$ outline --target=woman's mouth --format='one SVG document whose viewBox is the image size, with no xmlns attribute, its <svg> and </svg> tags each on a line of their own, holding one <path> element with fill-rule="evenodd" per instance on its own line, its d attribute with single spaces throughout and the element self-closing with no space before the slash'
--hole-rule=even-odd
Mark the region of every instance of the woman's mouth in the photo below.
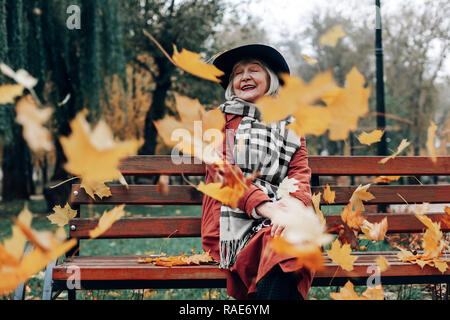
<svg viewBox="0 0 450 320">
<path fill-rule="evenodd" d="M 249 91 L 254 89 L 255 88 L 257 87 L 253 85 L 243 85 L 245 86 L 241 87 L 241 90 L 244 91 Z"/>
</svg>

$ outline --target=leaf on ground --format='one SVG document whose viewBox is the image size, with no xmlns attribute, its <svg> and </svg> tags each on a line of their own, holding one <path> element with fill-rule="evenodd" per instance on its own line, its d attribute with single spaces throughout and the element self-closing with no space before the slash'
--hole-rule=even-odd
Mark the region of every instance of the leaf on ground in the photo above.
<svg viewBox="0 0 450 320">
<path fill-rule="evenodd" d="M 328 203 L 331 204 L 335 202 L 335 191 L 331 191 L 330 187 L 327 183 L 326 186 L 324 189 L 323 199 Z"/>
<path fill-rule="evenodd" d="M 436 155 L 436 151 L 434 142 L 435 142 L 437 126 L 431 119 L 430 124 L 430 125 L 427 130 L 427 135 L 426 148 L 430 157 L 435 164 L 437 160 Z"/>
<path fill-rule="evenodd" d="M 332 244 L 331 250 L 326 250 L 327 254 L 331 258 L 333 262 L 337 264 L 347 271 L 353 271 L 353 264 L 357 258 L 357 256 L 351 254 L 351 249 L 349 244 L 343 244 L 342 246 L 338 238 Z"/>
<path fill-rule="evenodd" d="M 69 223 L 70 219 L 72 219 L 76 216 L 77 212 L 77 211 L 72 209 L 69 204 L 67 202 L 63 209 L 60 205 L 57 205 L 53 207 L 53 211 L 54 213 L 47 216 L 47 218 L 52 222 L 50 223 L 55 224 L 61 227 L 62 227 Z"/>
<path fill-rule="evenodd" d="M 369 133 L 364 132 L 358 136 L 357 137 L 357 138 L 361 144 L 371 145 L 372 144 L 381 141 L 381 138 L 384 133 L 384 131 L 382 130 L 377 130 L 374 130 Z"/>
<path fill-rule="evenodd" d="M 106 123 L 101 120 L 92 130 L 84 115 L 81 111 L 70 124 L 72 131 L 68 137 L 61 137 L 60 141 L 67 159 L 65 169 L 72 174 L 81 178 L 85 185 L 95 186 L 95 184 L 121 179 L 122 175 L 118 167 L 122 159 L 128 156 L 136 154 L 142 142 L 136 140 L 120 141 L 115 141 L 111 130 Z"/>
<path fill-rule="evenodd" d="M 298 184 L 298 180 L 294 178 L 289 178 L 287 175 L 280 184 L 276 193 L 279 198 L 282 198 L 289 197 L 291 193 L 295 192 L 299 189 Z"/>
<path fill-rule="evenodd" d="M 397 156 L 410 145 L 410 142 L 407 141 L 407 139 L 403 139 L 398 147 L 396 152 L 395 152 L 391 155 L 380 160 L 379 162 L 380 164 L 384 164 L 391 159 L 393 159 Z"/>
<path fill-rule="evenodd" d="M 321 46 L 325 45 L 333 47 L 335 47 L 339 39 L 340 39 L 346 36 L 346 34 L 341 25 L 336 25 L 327 31 L 327 32 L 320 36 L 319 42 Z"/>
<path fill-rule="evenodd" d="M 124 208 L 125 204 L 118 206 L 117 206 L 113 208 L 114 209 L 108 211 L 104 211 L 104 212 L 100 218 L 98 224 L 94 229 L 89 231 L 89 235 L 91 239 L 97 238 L 99 236 L 109 229 L 112 225 L 115 222 L 119 219 L 124 216 L 125 213 Z"/>
<path fill-rule="evenodd" d="M 0 86 L 0 105 L 5 104 L 12 104 L 15 102 L 15 98 L 22 95 L 25 88 L 21 85 L 15 84 L 7 84 L 5 85 Z"/>
<path fill-rule="evenodd" d="M 373 182 L 376 183 L 390 183 L 392 181 L 397 181 L 402 176 L 380 176 L 376 178 L 375 178 Z"/>
<path fill-rule="evenodd" d="M 375 198 L 371 193 L 367 191 L 371 184 L 368 184 L 363 186 L 361 185 L 358 186 L 353 193 L 349 201 L 353 209 L 358 210 L 363 212 L 365 209 L 364 204 L 363 206 L 363 201 L 367 201 L 371 200 Z"/>
<path fill-rule="evenodd" d="M 19 100 L 15 106 L 16 114 L 16 121 L 23 126 L 23 136 L 30 148 L 34 151 L 46 151 L 48 152 L 53 150 L 53 143 L 51 133 L 44 125 L 50 118 L 53 112 L 49 107 L 41 109 L 38 107 L 31 95 L 26 95 Z"/>
<path fill-rule="evenodd" d="M 172 58 L 176 65 L 182 69 L 192 74 L 201 78 L 216 82 L 220 82 L 220 79 L 218 77 L 222 76 L 225 73 L 214 66 L 214 65 L 206 63 L 202 58 L 200 54 L 187 50 L 183 48 L 180 53 L 177 49 L 175 45 L 173 45 L 174 51 Z"/>
</svg>

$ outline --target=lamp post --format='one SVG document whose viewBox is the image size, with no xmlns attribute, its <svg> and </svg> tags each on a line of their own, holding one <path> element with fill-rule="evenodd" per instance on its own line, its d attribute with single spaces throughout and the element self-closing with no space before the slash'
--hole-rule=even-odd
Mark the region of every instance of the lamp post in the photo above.
<svg viewBox="0 0 450 320">
<path fill-rule="evenodd" d="M 381 27 L 381 15 L 380 0 L 375 0 L 376 10 L 376 24 L 375 45 L 376 67 L 376 108 L 377 114 L 376 118 L 377 122 L 377 128 L 381 130 L 385 130 L 385 111 L 384 88 L 383 56 L 382 38 Z M 378 155 L 387 155 L 387 150 L 386 133 L 384 133 L 381 140 L 378 144 Z"/>
</svg>

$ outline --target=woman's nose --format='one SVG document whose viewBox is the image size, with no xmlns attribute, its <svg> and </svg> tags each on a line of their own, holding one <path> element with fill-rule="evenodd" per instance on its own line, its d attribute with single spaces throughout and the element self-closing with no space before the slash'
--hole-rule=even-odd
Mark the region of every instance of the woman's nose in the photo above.
<svg viewBox="0 0 450 320">
<path fill-rule="evenodd" d="M 248 71 L 244 71 L 243 74 L 242 79 L 245 80 L 250 78 L 250 72 Z"/>
</svg>

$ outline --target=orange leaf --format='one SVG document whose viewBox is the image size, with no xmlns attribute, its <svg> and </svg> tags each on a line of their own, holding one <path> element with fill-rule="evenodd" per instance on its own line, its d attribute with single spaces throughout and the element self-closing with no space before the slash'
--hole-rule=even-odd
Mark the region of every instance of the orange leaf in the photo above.
<svg viewBox="0 0 450 320">
<path fill-rule="evenodd" d="M 65 225 L 72 219 L 76 216 L 77 212 L 77 211 L 72 209 L 68 203 L 67 202 L 64 208 L 63 208 L 59 205 L 53 207 L 53 209 L 54 213 L 47 216 L 47 217 L 51 222 L 52 224 L 56 224 L 60 227 L 62 227 Z"/>
<path fill-rule="evenodd" d="M 316 65 L 318 63 L 317 59 L 314 59 L 309 56 L 305 54 L 302 54 L 302 56 L 306 61 L 308 64 L 312 65 Z"/>
<path fill-rule="evenodd" d="M 448 206 L 446 206 L 444 210 L 446 214 L 442 219 L 441 221 L 449 228 L 450 228 L 450 207 Z"/>
<path fill-rule="evenodd" d="M 124 208 L 125 204 L 122 204 L 122 205 L 114 207 L 113 209 L 108 211 L 104 211 L 95 229 L 89 231 L 89 235 L 91 239 L 97 238 L 99 236 L 110 228 L 114 222 L 115 222 L 122 217 L 125 213 Z"/>
<path fill-rule="evenodd" d="M 360 238 L 363 238 L 375 241 L 379 241 L 384 240 L 387 229 L 388 228 L 387 217 L 384 217 L 380 223 L 370 223 L 369 221 L 365 220 L 361 226 L 361 230 L 366 236 Z"/>
<path fill-rule="evenodd" d="M 326 188 L 324 190 L 324 194 L 323 196 L 324 200 L 331 204 L 335 202 L 335 191 L 331 191 L 330 187 L 327 183 L 326 185 Z"/>
<path fill-rule="evenodd" d="M 178 51 L 175 45 L 173 45 L 174 51 L 172 58 L 176 65 L 186 71 L 196 76 L 212 81 L 217 82 L 221 80 L 217 78 L 224 74 L 224 72 L 220 70 L 213 65 L 204 62 L 201 56 L 197 53 L 192 52 L 183 48 L 181 52 Z"/>
<path fill-rule="evenodd" d="M 281 254 L 285 254 L 295 256 L 297 260 L 299 267 L 304 267 L 310 270 L 320 271 L 324 269 L 324 261 L 322 252 L 320 247 L 316 247 L 311 249 L 312 250 L 305 251 L 297 249 L 295 246 L 281 237 L 274 237 L 270 242 L 271 247 L 276 253 Z"/>
<path fill-rule="evenodd" d="M 326 225 L 326 221 L 324 217 L 323 213 L 320 209 L 320 202 L 321 194 L 320 192 L 317 194 L 312 195 L 312 202 L 316 213 L 319 217 L 322 224 L 325 225 Z"/>
<path fill-rule="evenodd" d="M 380 176 L 376 178 L 375 178 L 373 182 L 376 183 L 390 183 L 392 181 L 396 181 L 402 176 Z"/>
<path fill-rule="evenodd" d="M 352 207 L 350 203 L 344 207 L 340 214 L 343 221 L 345 223 L 351 228 L 355 230 L 360 230 L 361 226 L 365 220 L 360 210 L 356 210 L 354 211 L 353 212 Z"/>
<path fill-rule="evenodd" d="M 337 25 L 330 29 L 324 34 L 320 37 L 319 42 L 320 40 L 320 45 L 327 45 L 333 47 L 335 47 L 339 39 L 345 37 L 346 35 L 341 25 Z"/>
<path fill-rule="evenodd" d="M 353 282 L 347 281 L 347 283 L 340 289 L 339 293 L 335 292 L 330 292 L 330 297 L 334 300 L 384 300 L 384 296 L 381 284 L 373 287 L 368 287 L 365 292 L 364 292 L 359 296 L 354 290 Z"/>
<path fill-rule="evenodd" d="M 384 133 L 384 131 L 382 130 L 373 130 L 373 131 L 369 133 L 363 132 L 361 135 L 357 136 L 357 138 L 361 144 L 371 145 L 372 144 L 381 141 L 381 138 Z"/>
<path fill-rule="evenodd" d="M 358 186 L 353 193 L 349 201 L 352 206 L 355 210 L 364 211 L 365 209 L 363 203 L 363 201 L 368 201 L 374 199 L 375 197 L 369 192 L 367 190 L 370 186 L 370 184 L 368 184 L 363 186 L 361 185 Z"/>
<path fill-rule="evenodd" d="M 7 104 L 12 104 L 15 102 L 15 98 L 22 95 L 25 88 L 21 85 L 15 84 L 7 84 L 5 85 L 0 86 L 0 105 Z"/>
<path fill-rule="evenodd" d="M 349 244 L 343 244 L 342 246 L 340 242 L 337 238 L 332 244 L 332 246 L 330 250 L 326 250 L 327 254 L 331 258 L 333 262 L 341 266 L 344 270 L 348 271 L 352 271 L 353 269 L 353 264 L 357 258 L 357 256 L 351 255 L 351 249 Z"/>
</svg>

